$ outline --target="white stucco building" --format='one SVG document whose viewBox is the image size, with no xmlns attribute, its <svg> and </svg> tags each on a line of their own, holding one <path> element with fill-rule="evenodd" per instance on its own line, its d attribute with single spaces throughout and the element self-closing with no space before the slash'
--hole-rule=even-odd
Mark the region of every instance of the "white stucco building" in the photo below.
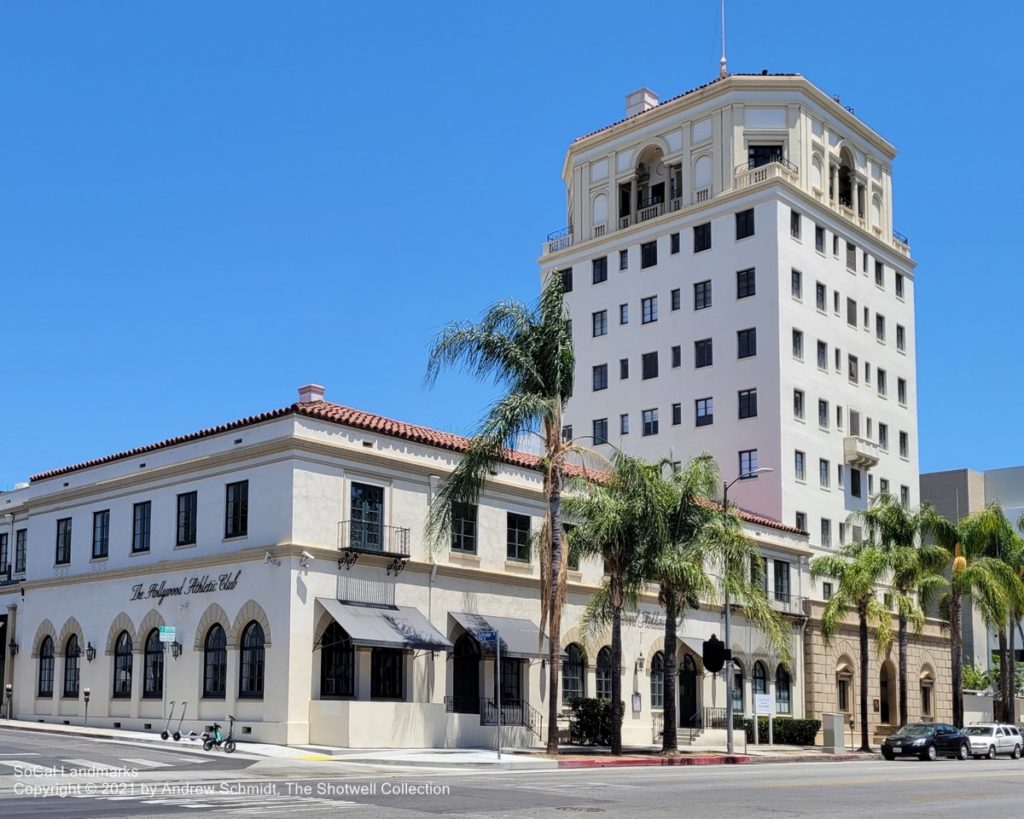
<svg viewBox="0 0 1024 819">
<path fill-rule="evenodd" d="M 10 577 L 0 587 L 4 684 L 13 687 L 12 714 L 21 719 L 81 724 L 89 688 L 89 724 L 159 731 L 170 702 L 188 702 L 184 730 L 200 730 L 230 713 L 239 719 L 240 738 L 283 743 L 370 747 L 488 746 L 494 742 L 495 664 L 482 631 L 498 628 L 503 644 L 502 707 L 509 745 L 540 743 L 547 713 L 545 658 L 539 627 L 539 562 L 529 543 L 543 516 L 542 482 L 533 456 L 516 453 L 489 480 L 477 507 L 462 517 L 453 541 L 431 549 L 423 533 L 428 504 L 467 444 L 458 436 L 375 416 L 325 401 L 322 388 L 306 386 L 295 404 L 198 432 L 36 475 L 28 487 L 0 495 L 0 572 Z M 663 617 L 652 589 L 635 620 L 624 628 L 625 742 L 650 743 L 659 731 Z M 787 602 L 778 603 L 792 629 L 793 670 L 789 674 L 738 614 L 732 646 L 742 670 L 738 706 L 749 713 L 754 689 L 770 693 L 779 712 L 803 715 L 803 613 Z M 570 571 L 564 634 L 563 691 L 594 696 L 610 692 L 609 634 L 587 642 L 578 631 L 584 608 L 603 571 L 598 562 Z M 700 669 L 701 642 L 721 632 L 721 610 L 714 606 L 689 613 L 680 628 L 680 717 L 684 725 L 713 722 L 723 709 L 724 682 Z M 767 555 L 797 563 L 810 555 L 805 536 L 790 526 L 747 514 L 746 527 Z M 159 628 L 174 627 L 174 642 L 160 643 Z"/>
</svg>

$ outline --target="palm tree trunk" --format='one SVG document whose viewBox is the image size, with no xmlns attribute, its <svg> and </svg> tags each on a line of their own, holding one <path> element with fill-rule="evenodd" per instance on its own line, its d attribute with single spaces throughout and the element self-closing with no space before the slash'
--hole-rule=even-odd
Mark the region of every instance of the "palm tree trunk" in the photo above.
<svg viewBox="0 0 1024 819">
<path fill-rule="evenodd" d="M 950 596 L 950 635 L 952 690 L 952 714 L 953 724 L 958 728 L 963 728 L 963 685 L 962 678 L 963 656 L 961 621 L 961 605 L 959 593 L 954 591 Z"/>
<path fill-rule="evenodd" d="M 868 701 L 867 690 L 868 686 L 869 644 L 869 637 L 867 615 L 866 608 L 862 605 L 859 609 L 860 676 L 860 690 L 859 694 L 861 723 L 861 745 L 858 750 L 864 752 L 871 752 L 868 733 Z"/>
<path fill-rule="evenodd" d="M 1008 667 L 1007 671 L 1008 681 L 1008 695 L 1005 721 L 1009 723 L 1015 723 L 1016 677 L 1016 665 L 1015 636 L 1012 619 L 1008 631 Z M 1011 618 L 1015 618 L 1016 612 L 1012 612 Z"/>
<path fill-rule="evenodd" d="M 998 632 L 998 637 L 1000 664 L 1000 698 L 1002 702 L 1002 713 L 999 717 L 999 721 L 1007 721 L 1009 693 L 1009 675 L 1008 650 L 1005 626 L 1001 626 Z"/>
<path fill-rule="evenodd" d="M 678 754 L 678 724 L 676 703 L 677 675 L 677 633 L 678 599 L 674 590 L 665 590 L 664 594 L 666 619 L 664 637 L 663 688 L 663 754 Z"/>
<path fill-rule="evenodd" d="M 562 557 L 561 491 L 563 475 L 560 466 L 555 466 L 551 471 L 551 481 L 548 501 L 549 505 L 551 548 L 551 569 L 548 611 L 549 626 L 548 630 L 549 644 L 548 671 L 548 733 L 546 750 L 548 754 L 558 754 L 559 744 L 558 716 L 561 648 L 561 601 L 559 585 Z"/>
<path fill-rule="evenodd" d="M 898 668 L 899 726 L 902 727 L 908 723 L 907 678 L 908 628 L 908 619 L 906 614 L 901 612 L 899 616 L 898 637 Z"/>
<path fill-rule="evenodd" d="M 622 724 L 623 720 L 622 705 L 622 653 L 621 630 L 621 607 L 615 606 L 612 612 L 612 668 L 611 691 L 612 695 L 611 714 L 611 729 L 610 750 L 612 755 L 622 755 Z"/>
</svg>

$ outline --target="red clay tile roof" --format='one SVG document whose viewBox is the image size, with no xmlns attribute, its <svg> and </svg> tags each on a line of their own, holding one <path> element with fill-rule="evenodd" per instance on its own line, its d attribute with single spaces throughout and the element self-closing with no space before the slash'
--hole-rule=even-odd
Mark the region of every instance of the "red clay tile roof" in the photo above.
<svg viewBox="0 0 1024 819">
<path fill-rule="evenodd" d="M 31 482 L 36 482 L 216 435 L 294 414 L 457 452 L 465 451 L 470 441 L 466 437 L 396 420 L 326 401 L 296 403 L 285 407 L 99 458 L 36 474 L 30 477 Z M 740 517 L 747 522 L 796 534 L 806 533 L 775 520 L 739 509 Z M 540 460 L 536 455 L 516 450 L 507 450 L 505 461 L 511 465 L 535 470 Z M 598 478 L 604 473 L 570 464 L 567 468 L 568 473 Z"/>
</svg>

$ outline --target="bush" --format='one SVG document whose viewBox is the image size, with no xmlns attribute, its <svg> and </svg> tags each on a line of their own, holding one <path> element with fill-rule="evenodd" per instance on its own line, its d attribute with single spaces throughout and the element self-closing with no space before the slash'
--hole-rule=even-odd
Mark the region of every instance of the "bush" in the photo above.
<svg viewBox="0 0 1024 819">
<path fill-rule="evenodd" d="M 773 719 L 773 739 L 775 744 L 781 744 L 805 746 L 814 745 L 815 738 L 822 725 L 821 720 L 782 717 Z M 758 738 L 760 743 L 768 743 L 768 717 L 762 716 L 757 718 L 758 722 Z M 745 721 L 746 737 L 749 744 L 754 741 L 752 718 Z"/>
<path fill-rule="evenodd" d="M 575 697 L 569 700 L 571 727 L 570 741 L 578 744 L 607 746 L 611 744 L 612 704 L 609 699 L 582 698 Z M 624 713 L 624 702 L 621 712 Z"/>
</svg>

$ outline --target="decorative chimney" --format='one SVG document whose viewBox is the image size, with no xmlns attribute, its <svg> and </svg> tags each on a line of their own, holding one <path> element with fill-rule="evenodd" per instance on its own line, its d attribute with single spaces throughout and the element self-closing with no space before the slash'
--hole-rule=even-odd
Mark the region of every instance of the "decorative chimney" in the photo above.
<svg viewBox="0 0 1024 819">
<path fill-rule="evenodd" d="M 317 384 L 308 384 L 298 387 L 299 403 L 306 403 L 324 401 L 325 387 Z"/>
<path fill-rule="evenodd" d="M 659 102 L 658 96 L 649 88 L 644 87 L 626 95 L 626 116 L 631 117 L 649 110 L 657 106 Z"/>
</svg>

